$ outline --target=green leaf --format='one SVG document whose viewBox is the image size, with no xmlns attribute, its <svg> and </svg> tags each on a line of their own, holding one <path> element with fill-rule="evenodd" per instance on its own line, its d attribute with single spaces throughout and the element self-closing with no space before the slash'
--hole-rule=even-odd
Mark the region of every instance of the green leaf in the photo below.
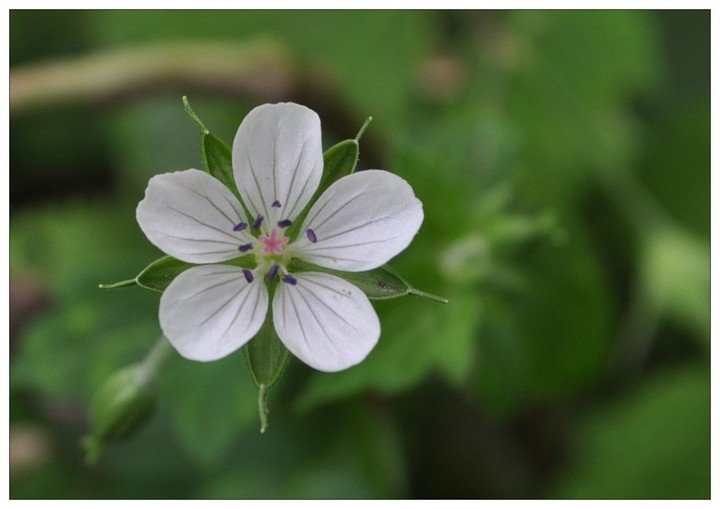
<svg viewBox="0 0 720 509">
<path fill-rule="evenodd" d="M 452 305 L 437 306 L 412 299 L 406 299 L 391 303 L 382 301 L 375 306 L 381 319 L 382 333 L 379 343 L 363 362 L 351 369 L 335 373 L 316 374 L 308 382 L 295 402 L 299 411 L 307 411 L 320 405 L 366 391 L 394 394 L 408 389 L 422 380 L 432 372 L 440 372 L 450 384 L 462 384 L 468 375 L 475 361 L 474 348 L 477 330 L 484 316 L 481 299 L 472 288 L 452 287 Z"/>
<path fill-rule="evenodd" d="M 247 378 L 239 355 L 231 355 L 211 363 L 189 362 L 179 356 L 172 358 L 159 381 L 159 399 L 167 412 L 171 434 L 177 437 L 188 455 L 197 462 L 206 467 L 219 465 L 234 453 L 237 440 L 245 434 L 257 435 L 254 431 L 256 413 L 254 405 L 256 390 Z"/>
<path fill-rule="evenodd" d="M 413 287 L 393 269 L 388 264 L 369 271 L 355 272 L 348 272 L 329 269 L 295 259 L 289 265 L 290 271 L 318 271 L 338 276 L 353 284 L 362 290 L 368 298 L 376 300 L 397 298 L 408 295 L 413 295 L 444 303 L 448 303 L 447 299 L 424 292 Z"/>
</svg>

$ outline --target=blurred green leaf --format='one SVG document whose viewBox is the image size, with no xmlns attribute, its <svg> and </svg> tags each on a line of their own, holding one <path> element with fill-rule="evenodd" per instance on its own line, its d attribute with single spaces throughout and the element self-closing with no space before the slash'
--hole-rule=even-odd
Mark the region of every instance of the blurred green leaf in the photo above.
<svg viewBox="0 0 720 509">
<path fill-rule="evenodd" d="M 232 462 L 227 463 L 217 475 L 212 475 L 204 490 L 197 495 L 201 498 L 244 499 L 365 499 L 405 498 L 408 492 L 408 475 L 404 461 L 403 442 L 392 417 L 383 406 L 356 400 L 352 404 L 326 412 L 322 411 L 297 419 L 294 413 L 278 408 L 281 415 L 274 418 L 275 424 L 266 435 L 248 434 L 241 438 Z"/>
<path fill-rule="evenodd" d="M 566 224 L 569 241 L 564 245 L 541 244 L 524 259 L 521 273 L 527 284 L 524 294 L 517 300 L 508 302 L 512 307 L 514 322 L 523 338 L 523 349 L 530 362 L 528 366 L 531 386 L 527 387 L 529 393 L 540 393 L 550 396 L 565 396 L 576 393 L 598 380 L 604 369 L 611 345 L 612 327 L 615 311 L 606 274 L 582 227 L 566 217 Z"/>
<path fill-rule="evenodd" d="M 669 227 L 647 233 L 641 252 L 640 267 L 640 290 L 649 303 L 653 312 L 669 315 L 698 333 L 698 339 L 704 344 L 709 344 L 710 336 L 710 245 L 696 236 L 678 228 Z"/>
<path fill-rule="evenodd" d="M 21 341 L 21 354 L 13 358 L 13 382 L 57 396 L 87 398 L 90 392 L 119 367 L 136 361 L 144 356 L 149 344 L 157 337 L 157 298 L 153 295 L 131 290 L 124 292 L 103 292 L 97 288 L 97 281 L 134 270 L 151 253 L 141 237 L 132 216 L 123 205 L 110 201 L 103 203 L 77 201 L 50 207 L 28 210 L 13 217 L 11 232 L 11 268 L 16 277 L 21 278 L 27 273 L 44 281 L 46 290 L 55 304 L 50 310 L 25 327 Z M 38 238 L 42 238 L 42 248 L 38 248 Z"/>
<path fill-rule="evenodd" d="M 508 38 L 518 49 L 512 63 L 506 93 L 513 99 L 508 104 L 508 113 L 513 125 L 522 136 L 522 145 L 516 154 L 523 163 L 523 189 L 536 201 L 566 201 L 587 183 L 592 171 L 623 171 L 637 157 L 638 125 L 624 104 L 636 94 L 647 89 L 657 81 L 661 69 L 653 25 L 644 13 L 620 11 L 575 11 L 558 12 L 544 11 L 513 11 L 508 18 Z"/>
<path fill-rule="evenodd" d="M 233 446 L 246 431 L 257 433 L 257 391 L 242 365 L 241 355 L 235 354 L 213 363 L 203 363 L 191 362 L 177 357 L 167 364 L 159 381 L 161 388 L 160 398 L 169 413 L 175 434 L 188 454 L 201 464 L 208 466 L 217 465 L 231 454 Z"/>
<path fill-rule="evenodd" d="M 578 452 L 573 460 L 573 466 L 560 481 L 552 496 L 573 499 L 708 499 L 710 495 L 710 384 L 708 371 L 703 367 L 690 366 L 657 373 L 634 391 L 603 405 L 589 416 L 572 450 Z"/>
<path fill-rule="evenodd" d="M 674 98 L 677 102 L 648 126 L 647 154 L 640 168 L 640 175 L 644 183 L 672 217 L 680 222 L 682 227 L 688 227 L 703 238 L 709 238 L 711 216 L 710 211 L 710 111 L 709 96 L 697 94 L 689 98 Z"/>
<path fill-rule="evenodd" d="M 344 372 L 313 376 L 297 402 L 301 409 L 306 410 L 318 405 L 364 391 L 375 390 L 388 394 L 399 392 L 419 382 L 435 370 L 439 371 L 453 383 L 459 384 L 467 375 L 474 359 L 474 340 L 482 314 L 479 296 L 470 290 L 454 289 L 449 295 L 450 304 L 443 306 L 434 303 L 407 299 L 377 302 L 376 307 L 381 317 L 382 333 L 379 343 L 364 362 Z"/>
<path fill-rule="evenodd" d="M 526 248 L 519 252 L 501 251 L 503 258 L 491 254 L 488 272 L 495 273 L 512 270 L 512 278 L 504 280 L 490 279 L 485 282 L 484 303 L 487 309 L 484 326 L 479 337 L 479 365 L 473 379 L 481 398 L 492 411 L 502 414 L 515 411 L 526 402 L 538 398 L 565 398 L 579 393 L 599 380 L 605 369 L 612 343 L 613 303 L 603 270 L 580 225 L 567 217 L 565 224 L 569 241 L 561 245 L 545 241 Z M 497 281 L 511 284 L 497 286 Z"/>
</svg>

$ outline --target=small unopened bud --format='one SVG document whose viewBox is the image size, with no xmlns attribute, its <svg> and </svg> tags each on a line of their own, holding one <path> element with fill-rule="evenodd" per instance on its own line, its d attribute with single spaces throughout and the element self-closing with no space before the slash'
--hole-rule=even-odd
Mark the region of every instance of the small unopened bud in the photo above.
<svg viewBox="0 0 720 509">
<path fill-rule="evenodd" d="M 142 427 L 152 415 L 155 405 L 155 400 L 152 382 L 149 378 L 144 365 L 138 364 L 120 370 L 110 377 L 96 392 L 90 404 L 89 411 L 90 424 L 92 429 L 91 434 L 82 439 L 82 444 L 87 453 L 86 460 L 89 464 L 94 463 L 98 458 L 102 445 L 108 442 L 119 441 L 130 437 Z"/>
</svg>

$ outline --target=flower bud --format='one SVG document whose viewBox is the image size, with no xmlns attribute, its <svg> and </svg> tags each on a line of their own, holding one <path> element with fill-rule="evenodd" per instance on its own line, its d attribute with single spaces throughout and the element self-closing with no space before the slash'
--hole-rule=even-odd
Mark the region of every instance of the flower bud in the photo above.
<svg viewBox="0 0 720 509">
<path fill-rule="evenodd" d="M 96 392 L 90 404 L 89 415 L 92 432 L 82 440 L 82 444 L 86 450 L 88 463 L 94 463 L 99 455 L 101 447 L 104 443 L 123 440 L 131 436 L 145 424 L 152 415 L 155 405 L 154 391 L 146 369 L 142 364 L 136 364 L 119 371 L 109 378 Z"/>
</svg>

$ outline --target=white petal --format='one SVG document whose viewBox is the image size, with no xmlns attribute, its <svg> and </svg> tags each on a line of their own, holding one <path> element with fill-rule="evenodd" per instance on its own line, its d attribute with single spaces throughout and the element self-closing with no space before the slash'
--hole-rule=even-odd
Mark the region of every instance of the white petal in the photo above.
<svg viewBox="0 0 720 509">
<path fill-rule="evenodd" d="M 375 346 L 380 336 L 380 324 L 376 313 L 364 293 L 353 285 L 335 276 L 317 272 L 293 273 L 297 280 L 296 286 L 279 282 L 272 306 L 274 324 L 279 337 L 288 350 L 305 363 L 316 369 L 328 372 L 340 371 L 361 362 Z"/>
<path fill-rule="evenodd" d="M 150 241 L 164 252 L 183 261 L 194 263 L 213 263 L 228 260 L 238 256 L 238 248 L 248 234 L 234 232 L 233 227 L 245 220 L 241 205 L 235 196 L 222 184 L 207 173 L 194 169 L 157 175 L 150 179 L 144 198 L 138 205 L 136 212 L 136 218 L 142 230 Z"/>
<path fill-rule="evenodd" d="M 350 271 L 370 270 L 387 262 L 408 246 L 423 221 L 422 203 L 416 198 L 410 185 L 400 177 L 382 170 L 366 170 L 341 178 L 329 187 L 312 207 L 301 230 L 301 236 L 295 244 L 295 256 L 312 263 L 329 268 Z M 317 239 L 315 243 L 310 242 L 305 233 L 308 228 L 312 229 Z"/>
<path fill-rule="evenodd" d="M 241 195 L 251 213 L 263 215 L 267 222 L 275 222 L 279 219 L 295 219 L 308 203 L 319 184 L 323 168 L 323 156 L 321 142 L 320 120 L 316 113 L 306 107 L 291 103 L 264 104 L 252 110 L 241 123 L 234 140 L 232 153 L 234 176 Z M 280 203 L 280 207 L 271 206 L 276 201 Z"/>
<path fill-rule="evenodd" d="M 176 277 L 163 293 L 160 300 L 159 321 L 164 334 L 184 358 L 200 361 L 210 361 L 219 359 L 232 353 L 257 334 L 265 319 L 268 305 L 268 293 L 262 278 L 255 278 L 251 284 L 246 281 L 241 268 L 223 265 L 206 265 L 189 269 Z"/>
</svg>

